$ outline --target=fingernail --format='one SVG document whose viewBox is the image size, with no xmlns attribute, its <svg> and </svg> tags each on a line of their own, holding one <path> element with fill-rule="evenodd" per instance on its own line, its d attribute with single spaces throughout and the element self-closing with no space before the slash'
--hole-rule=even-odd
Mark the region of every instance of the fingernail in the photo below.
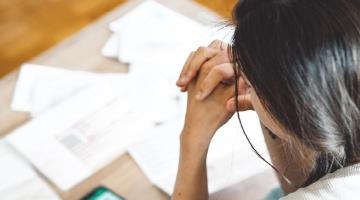
<svg viewBox="0 0 360 200">
<path fill-rule="evenodd" d="M 188 81 L 189 79 L 189 75 L 186 74 L 184 75 L 180 78 L 180 82 L 183 83 Z"/>
<path fill-rule="evenodd" d="M 176 84 L 179 88 L 181 83 L 180 81 L 181 80 L 177 80 L 176 83 Z"/>
</svg>

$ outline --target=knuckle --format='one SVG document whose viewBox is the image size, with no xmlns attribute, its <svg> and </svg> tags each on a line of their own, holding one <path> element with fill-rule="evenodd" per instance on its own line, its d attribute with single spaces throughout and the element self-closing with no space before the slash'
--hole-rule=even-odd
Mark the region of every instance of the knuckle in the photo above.
<svg viewBox="0 0 360 200">
<path fill-rule="evenodd" d="M 218 39 L 216 39 L 212 42 L 219 44 L 222 44 L 222 41 Z"/>
<path fill-rule="evenodd" d="M 206 72 L 204 73 L 209 73 L 211 70 L 213 66 L 211 64 L 205 63 L 202 67 L 202 71 Z"/>
<path fill-rule="evenodd" d="M 213 68 L 214 73 L 216 73 L 218 75 L 223 76 L 224 75 L 224 71 L 223 67 L 220 66 L 222 65 L 218 65 L 214 67 Z"/>
<path fill-rule="evenodd" d="M 210 86 L 211 88 L 211 80 L 210 80 L 206 78 L 207 79 L 205 79 L 200 83 L 200 87 L 199 88 L 203 91 L 201 92 L 207 93 L 209 89 Z"/>
<path fill-rule="evenodd" d="M 217 46 L 222 44 L 222 41 L 221 41 L 217 39 L 213 40 L 210 44 L 209 47 L 212 47 Z"/>
<path fill-rule="evenodd" d="M 192 77 L 190 76 L 194 76 L 195 73 L 196 75 L 196 70 L 194 68 L 190 68 L 186 73 L 186 75 Z"/>
<path fill-rule="evenodd" d="M 207 49 L 207 47 L 200 46 L 199 48 L 198 46 L 197 52 L 200 53 L 204 53 Z"/>
<path fill-rule="evenodd" d="M 225 51 L 221 51 L 218 56 L 219 56 L 219 58 L 223 63 L 230 62 L 230 59 L 228 53 Z"/>
</svg>

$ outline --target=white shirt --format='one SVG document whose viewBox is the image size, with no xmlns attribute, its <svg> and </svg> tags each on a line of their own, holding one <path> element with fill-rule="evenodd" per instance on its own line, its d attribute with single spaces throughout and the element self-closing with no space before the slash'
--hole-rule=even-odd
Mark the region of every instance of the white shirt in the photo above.
<svg viewBox="0 0 360 200">
<path fill-rule="evenodd" d="M 299 189 L 293 193 L 291 193 L 279 199 L 281 200 L 340 200 L 349 200 L 360 199 L 360 164 L 356 164 L 338 170 L 332 173 L 326 175 L 314 183 L 304 188 Z"/>
</svg>

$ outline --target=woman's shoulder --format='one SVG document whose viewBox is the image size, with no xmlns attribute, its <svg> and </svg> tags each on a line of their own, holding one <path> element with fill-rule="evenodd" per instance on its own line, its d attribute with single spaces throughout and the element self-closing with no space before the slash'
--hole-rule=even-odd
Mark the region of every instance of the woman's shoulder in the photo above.
<svg viewBox="0 0 360 200">
<path fill-rule="evenodd" d="M 340 169 L 323 177 L 314 183 L 306 187 L 299 189 L 293 193 L 289 194 L 280 200 L 292 200 L 296 199 L 309 200 L 318 200 L 327 199 L 325 200 L 340 199 L 349 200 L 354 198 L 360 196 L 360 163 Z"/>
</svg>

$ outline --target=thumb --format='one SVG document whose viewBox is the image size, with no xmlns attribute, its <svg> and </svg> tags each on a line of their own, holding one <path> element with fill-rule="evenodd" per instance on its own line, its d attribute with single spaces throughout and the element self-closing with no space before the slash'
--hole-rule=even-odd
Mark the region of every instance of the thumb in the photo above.
<svg viewBox="0 0 360 200">
<path fill-rule="evenodd" d="M 241 111 L 254 110 L 253 106 L 252 106 L 250 94 L 243 94 L 245 95 L 240 95 L 237 97 L 238 101 L 238 105 L 239 111 Z M 235 97 L 233 97 L 227 101 L 226 104 L 226 109 L 230 112 L 235 112 L 236 110 L 236 104 Z"/>
</svg>

